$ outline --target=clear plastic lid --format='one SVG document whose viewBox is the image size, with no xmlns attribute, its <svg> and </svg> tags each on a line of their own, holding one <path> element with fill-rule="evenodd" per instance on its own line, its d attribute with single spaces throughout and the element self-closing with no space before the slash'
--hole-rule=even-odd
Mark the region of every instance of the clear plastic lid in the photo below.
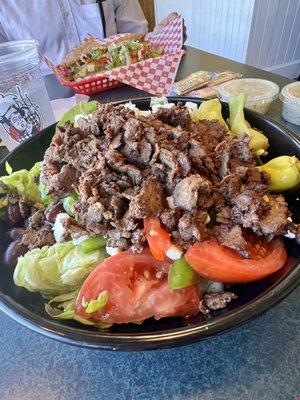
<svg viewBox="0 0 300 400">
<path fill-rule="evenodd" d="M 299 106 L 300 106 L 300 82 L 298 81 L 299 82 L 294 82 L 289 84 L 283 88 L 279 96 L 283 103 Z"/>
<path fill-rule="evenodd" d="M 33 67 L 33 65 L 39 65 L 38 42 L 35 40 L 23 40 L 19 41 L 4 42 L 0 44 L 0 80 L 5 78 L 6 74 L 10 75 Z"/>
<path fill-rule="evenodd" d="M 244 79 L 239 79 L 230 81 L 225 83 L 221 85 L 219 89 L 218 96 L 222 101 L 228 102 L 231 97 L 242 92 L 247 96 L 247 103 L 270 102 L 274 100 L 278 97 L 279 89 L 278 85 L 271 81 L 261 79 L 251 78 L 246 78 Z"/>
</svg>

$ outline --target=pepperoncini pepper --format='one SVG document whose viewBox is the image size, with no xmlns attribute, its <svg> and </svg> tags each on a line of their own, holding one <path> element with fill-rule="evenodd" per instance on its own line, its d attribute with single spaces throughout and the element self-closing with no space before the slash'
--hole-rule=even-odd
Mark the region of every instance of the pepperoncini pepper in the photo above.
<svg viewBox="0 0 300 400">
<path fill-rule="evenodd" d="M 96 250 L 105 246 L 106 244 L 106 240 L 104 237 L 100 236 L 95 236 L 97 237 L 89 237 L 82 241 L 79 245 L 80 249 L 85 253 L 88 253 Z"/>
<path fill-rule="evenodd" d="M 197 122 L 201 120 L 217 120 L 220 124 L 221 125 L 227 128 L 227 126 L 224 119 L 223 118 L 221 110 L 222 110 L 222 106 L 219 100 L 217 99 L 212 99 L 202 102 L 198 109 L 193 113 L 193 119 L 196 123 Z"/>
<path fill-rule="evenodd" d="M 72 208 L 75 202 L 76 203 L 78 200 L 78 196 L 76 192 L 74 190 L 73 193 L 69 196 L 64 198 L 62 202 L 63 206 L 65 210 L 69 215 L 73 217 L 73 213 Z"/>
<path fill-rule="evenodd" d="M 183 256 L 181 258 L 175 261 L 171 266 L 169 270 L 168 277 L 168 284 L 170 289 L 181 289 L 192 285 L 200 281 L 200 277 L 186 261 Z"/>
<path fill-rule="evenodd" d="M 252 152 L 254 156 L 260 156 L 266 154 L 266 150 L 269 145 L 268 138 L 259 131 L 255 129 L 251 128 L 250 124 L 245 120 L 243 108 L 244 108 L 246 101 L 246 96 L 244 93 L 240 93 L 237 95 L 232 97 L 229 101 L 229 110 L 230 112 L 228 120 L 231 132 L 235 135 L 240 136 L 246 133 L 252 138 L 249 143 L 249 147 Z"/>
<path fill-rule="evenodd" d="M 283 191 L 294 188 L 300 184 L 300 161 L 294 156 L 281 156 L 275 158 L 271 160 L 265 164 L 257 167 L 261 172 L 266 172 L 270 175 L 270 180 L 269 189 L 272 191 Z"/>
</svg>

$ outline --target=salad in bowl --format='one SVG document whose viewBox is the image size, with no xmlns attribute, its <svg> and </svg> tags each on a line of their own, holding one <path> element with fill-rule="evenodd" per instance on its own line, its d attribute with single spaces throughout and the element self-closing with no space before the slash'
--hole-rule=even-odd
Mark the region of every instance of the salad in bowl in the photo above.
<svg viewBox="0 0 300 400">
<path fill-rule="evenodd" d="M 180 317 L 187 318 L 199 314 L 207 315 L 238 300 L 232 285 L 258 281 L 280 270 L 286 264 L 287 256 L 282 235 L 299 241 L 300 231 L 281 192 L 296 188 L 300 182 L 300 164 L 298 158 L 290 154 L 263 161 L 269 146 L 268 138 L 245 120 L 243 109 L 246 99 L 242 93 L 230 100 L 228 121 L 223 119 L 221 103 L 216 99 L 203 102 L 199 107 L 192 102 L 172 104 L 164 98 L 153 98 L 150 111 L 141 111 L 134 104 L 116 105 L 93 102 L 79 104 L 69 111 L 57 125 L 55 134 L 42 160 L 27 170 L 13 171 L 7 163 L 7 175 L 0 178 L 1 214 L 7 226 L 8 245 L 4 255 L 4 266 L 13 273 L 14 284 L 43 296 L 47 314 L 55 319 L 72 320 L 101 329 L 106 329 L 115 324 L 141 323 L 150 318 Z"/>
</svg>

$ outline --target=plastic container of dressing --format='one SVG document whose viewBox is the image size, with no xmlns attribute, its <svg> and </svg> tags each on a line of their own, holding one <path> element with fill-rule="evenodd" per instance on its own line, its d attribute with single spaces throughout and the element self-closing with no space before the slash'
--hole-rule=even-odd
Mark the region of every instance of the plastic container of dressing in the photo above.
<svg viewBox="0 0 300 400">
<path fill-rule="evenodd" d="M 279 96 L 282 102 L 283 102 L 282 117 L 289 122 L 296 125 L 300 125 L 300 81 L 294 82 L 289 84 L 283 88 Z"/>
<path fill-rule="evenodd" d="M 246 78 L 244 79 L 239 79 L 230 81 L 225 83 L 221 85 L 218 92 L 218 96 L 221 101 L 228 102 L 231 97 L 238 94 L 242 92 L 247 96 L 246 107 L 254 110 L 265 115 L 269 109 L 272 102 L 277 98 L 279 93 L 279 89 L 278 85 L 271 81 L 261 79 L 251 78 Z"/>
</svg>

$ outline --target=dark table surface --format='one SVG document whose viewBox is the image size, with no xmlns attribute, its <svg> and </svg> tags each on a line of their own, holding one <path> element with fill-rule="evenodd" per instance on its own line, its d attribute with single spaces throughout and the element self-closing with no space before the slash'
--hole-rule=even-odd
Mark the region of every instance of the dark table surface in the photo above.
<svg viewBox="0 0 300 400">
<path fill-rule="evenodd" d="M 179 348 L 137 353 L 102 351 L 73 347 L 46 338 L 27 329 L 0 312 L 0 400 L 88 400 L 92 399 L 165 400 L 169 399 L 188 400 L 295 400 L 300 394 L 300 304 L 299 299 L 300 287 L 287 298 L 274 308 L 255 320 L 239 328 L 215 338 L 189 346 Z M 197 70 L 230 70 L 241 72 L 244 77 L 257 77 L 272 80 L 282 87 L 289 83 L 289 79 L 187 47 L 187 53 L 182 61 L 178 74 L 179 79 Z M 147 94 L 129 87 L 122 86 L 94 97 L 104 102 L 146 96 Z M 48 76 L 45 81 L 51 99 L 73 96 L 72 92 L 68 89 L 61 87 L 54 76 Z M 300 135 L 300 127 L 284 122 L 281 118 L 281 104 L 278 100 L 273 103 L 269 115 Z"/>
</svg>

